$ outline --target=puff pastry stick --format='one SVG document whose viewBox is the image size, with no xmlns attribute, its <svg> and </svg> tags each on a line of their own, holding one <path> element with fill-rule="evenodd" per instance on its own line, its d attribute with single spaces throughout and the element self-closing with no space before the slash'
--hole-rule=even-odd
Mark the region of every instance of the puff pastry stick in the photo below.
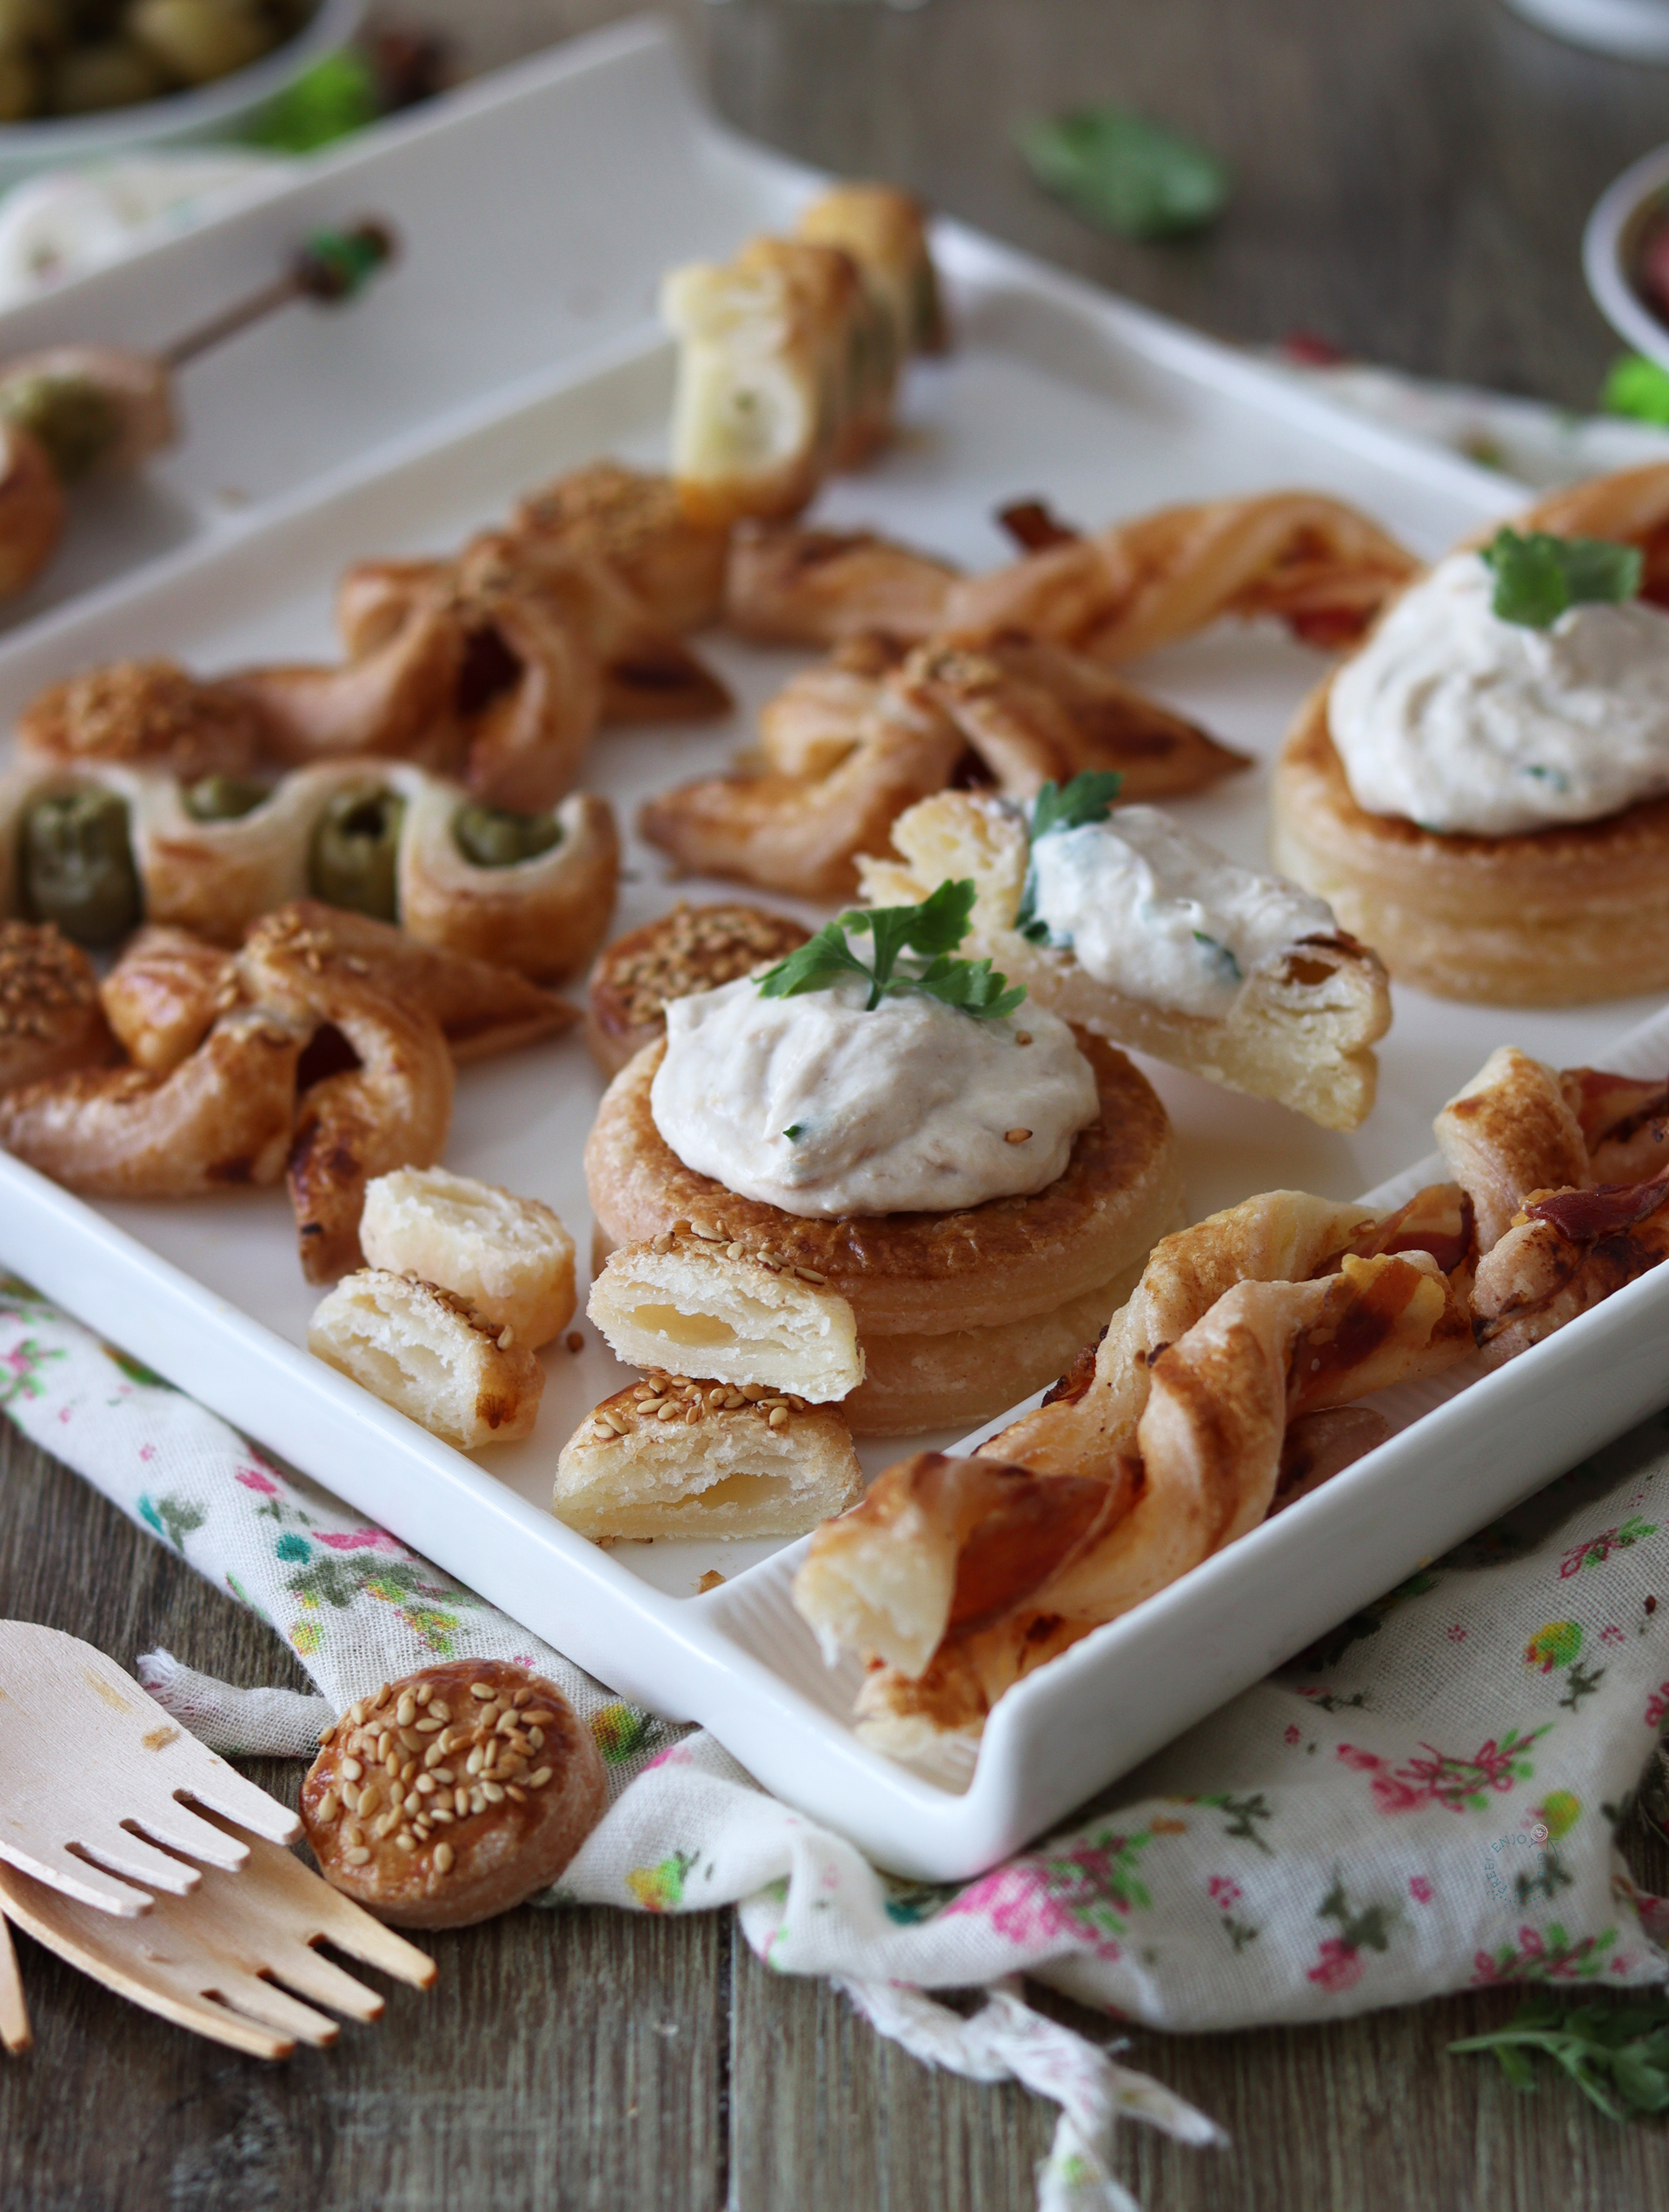
<svg viewBox="0 0 1669 2212">
<path fill-rule="evenodd" d="M 868 531 L 841 531 L 744 519 L 732 532 L 725 582 L 724 617 L 728 628 L 761 643 L 831 646 L 868 631 L 879 631 L 907 643 L 921 642 L 944 627 L 945 603 L 961 572 L 949 563 Z"/>
</svg>

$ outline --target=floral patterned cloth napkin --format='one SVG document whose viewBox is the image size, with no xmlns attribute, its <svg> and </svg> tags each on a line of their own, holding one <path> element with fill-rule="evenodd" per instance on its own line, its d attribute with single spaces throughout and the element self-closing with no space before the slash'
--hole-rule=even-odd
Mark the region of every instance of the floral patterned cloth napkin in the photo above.
<svg viewBox="0 0 1669 2212">
<path fill-rule="evenodd" d="M 1027 1975 L 1116 2016 L 1174 2030 L 1323 2019 L 1466 1987 L 1515 1981 L 1626 1987 L 1669 1975 L 1669 1910 L 1631 1883 L 1612 1836 L 1669 1713 L 1669 1418 L 1648 1422 L 1350 1620 L 1274 1676 L 1230 1703 L 1040 1846 L 967 1885 L 913 1885 L 878 1873 L 854 1848 L 766 1796 L 713 1740 L 627 1705 L 493 1609 L 16 1282 L 0 1281 L 0 1400 L 21 1428 L 276 1629 L 318 1684 L 321 1696 L 232 1689 L 159 1652 L 141 1663 L 152 1693 L 218 1749 L 310 1755 L 319 1726 L 359 1695 L 440 1655 L 510 1657 L 555 1678 L 589 1724 L 610 1769 L 611 1809 L 547 1902 L 671 1912 L 736 1904 L 746 1940 L 776 1970 L 830 1976 L 876 2026 L 926 2060 L 982 2080 L 1019 2079 L 1062 2106 L 1054 2151 L 1039 2180 L 1042 2212 L 1133 2212 L 1110 2167 L 1115 2120 L 1136 2116 L 1195 2142 L 1217 2139 L 1211 2122 L 1021 2000 L 1016 1977 Z M 986 2001 L 968 2017 L 926 1993 L 972 1988 Z"/>
</svg>

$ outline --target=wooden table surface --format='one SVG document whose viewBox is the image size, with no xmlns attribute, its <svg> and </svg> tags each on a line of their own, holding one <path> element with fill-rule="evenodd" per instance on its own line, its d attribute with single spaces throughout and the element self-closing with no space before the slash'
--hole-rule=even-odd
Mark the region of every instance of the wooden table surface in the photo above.
<svg viewBox="0 0 1669 2212">
<path fill-rule="evenodd" d="M 688 0 L 682 12 L 721 107 L 741 126 L 832 170 L 899 177 L 955 214 L 1206 329 L 1253 343 L 1301 330 L 1410 369 L 1589 405 L 1615 345 L 1584 293 L 1577 253 L 1585 212 L 1611 176 L 1669 132 L 1669 73 L 1580 56 L 1480 0 L 936 0 L 916 14 L 807 0 Z M 1025 2212 L 1054 2115 L 1022 2093 L 935 2077 L 870 2032 L 826 1989 L 769 1975 L 721 1918 L 524 1912 L 434 1943 L 442 1975 L 427 1999 L 396 1991 L 380 2027 L 345 2030 L 337 2050 L 266 2068 L 161 2026 L 20 1942 L 37 2046 L 25 2062 L 0 2062 L 0 2204 L 17 2212 L 110 2207 L 405 2212 Z M 1234 2148 L 1200 2155 L 1129 2131 L 1119 2170 L 1152 2212 L 1426 2207 L 1439 2212 L 1637 2212 L 1669 2202 L 1669 2141 L 1661 2127 L 1616 2128 L 1567 2093 L 1517 2095 L 1489 2065 L 1446 2057 L 1444 2045 L 1510 2014 L 1513 1998 L 1479 1995 L 1322 2028 L 1174 2039 L 1138 2033 L 1132 2055 L 1225 2124 Z M 303 1682 L 274 1635 L 0 1422 L 0 1613 L 71 1629 L 128 1663 L 154 1643 L 236 1682 Z M 1239 190 L 1221 228 L 1204 241 L 1160 248 L 1101 238 L 1029 189 L 1007 145 L 1017 118 L 1094 97 L 1136 103 L 1194 133 L 1232 160 Z M 598 0 L 422 0 L 398 11 L 447 23 L 483 63 L 628 11 Z M 255 1763 L 256 1778 L 294 1799 L 298 1770 Z M 1628 1848 L 1664 1889 L 1665 1856 L 1632 1835 Z"/>
</svg>

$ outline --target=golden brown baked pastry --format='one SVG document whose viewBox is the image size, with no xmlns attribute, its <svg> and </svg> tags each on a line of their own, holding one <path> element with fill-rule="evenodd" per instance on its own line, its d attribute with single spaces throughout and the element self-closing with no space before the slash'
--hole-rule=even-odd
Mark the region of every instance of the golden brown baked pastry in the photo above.
<svg viewBox="0 0 1669 2212">
<path fill-rule="evenodd" d="M 948 336 L 937 274 L 932 259 L 924 210 L 917 201 L 896 187 L 870 183 L 841 183 L 826 191 L 802 210 L 795 226 L 797 237 L 843 250 L 855 263 L 891 333 L 893 356 L 901 363 L 912 354 L 944 351 Z"/>
<path fill-rule="evenodd" d="M 921 1455 L 881 1476 L 861 1508 L 817 1533 L 795 1582 L 795 1603 L 826 1640 L 883 1662 L 868 1674 L 858 1702 L 861 1729 L 886 1749 L 909 1756 L 946 1733 L 976 1734 L 993 1700 L 1021 1675 L 1157 1590 L 1264 1518 L 1278 1495 L 1288 1424 L 1464 1357 L 1473 1336 L 1458 1285 L 1427 1252 L 1339 1256 L 1336 1240 L 1384 1223 L 1291 1193 L 1266 1195 L 1160 1245 L 1135 1296 L 1054 1398 L 960 1463 Z M 1333 1435 L 1333 1468 L 1345 1463 L 1345 1436 Z"/>
<path fill-rule="evenodd" d="M 766 772 L 702 779 L 648 799 L 639 816 L 641 833 L 687 871 L 728 877 L 801 897 L 836 899 L 855 889 L 857 856 L 883 850 L 891 824 L 906 808 L 947 784 L 965 747 L 960 733 L 941 716 L 915 714 L 888 705 L 868 718 L 850 750 L 821 779 Z"/>
<path fill-rule="evenodd" d="M 0 915 L 26 903 L 19 860 L 30 810 L 66 789 L 106 794 L 122 819 L 143 917 L 230 946 L 260 917 L 316 889 L 399 921 L 409 940 L 548 982 L 583 969 L 606 932 L 618 884 L 620 841 L 608 801 L 574 794 L 546 816 L 502 816 L 474 805 L 461 788 L 405 763 L 335 762 L 291 772 L 243 813 L 199 817 L 187 789 L 172 776 L 111 766 L 60 771 L 39 765 L 0 779 Z M 322 859 L 327 839 L 345 861 Z"/>
<path fill-rule="evenodd" d="M 361 1246 L 369 1268 L 409 1275 L 462 1297 L 483 1320 L 529 1350 L 549 1342 L 568 1325 L 575 1306 L 575 1242 L 549 1207 L 480 1181 L 432 1167 L 396 1170 L 369 1183 L 360 1223 Z"/>
<path fill-rule="evenodd" d="M 670 477 L 603 460 L 569 474 L 518 502 L 509 527 L 514 534 L 577 545 L 604 561 L 657 624 L 677 633 L 705 627 L 717 618 L 723 602 L 728 533 L 723 526 L 700 523 L 686 512 Z"/>
<path fill-rule="evenodd" d="M 101 1005 L 97 981 L 83 952 L 66 941 L 53 925 L 0 920 L 0 1093 L 104 1063 L 115 1056 L 114 1044 Z"/>
<path fill-rule="evenodd" d="M 863 1495 L 861 1476 L 847 1424 L 837 1409 L 759 1385 L 729 1385 L 657 1370 L 597 1406 L 564 1447 L 558 1463 L 552 1511 L 568 1525 L 595 1541 L 798 1536 L 853 1504 Z"/>
<path fill-rule="evenodd" d="M 302 1065 L 287 1170 L 303 1273 L 311 1283 L 329 1283 L 360 1263 L 358 1229 L 367 1182 L 397 1168 L 435 1164 L 449 1128 L 454 1088 L 453 1064 L 440 1023 L 428 1008 L 369 969 L 318 913 L 292 907 L 268 918 L 251 933 L 237 963 L 243 989 L 265 1018 L 280 1017 L 316 1047 L 314 1064 Z"/>
<path fill-rule="evenodd" d="M 517 1341 L 513 1326 L 488 1319 L 463 1296 L 410 1276 L 369 1265 L 345 1276 L 321 1302 L 309 1323 L 308 1349 L 436 1436 L 463 1451 L 518 1440 L 532 1433 L 543 1387 L 544 1371 L 530 1347 Z"/>
<path fill-rule="evenodd" d="M 402 1928 L 435 1928 L 471 1925 L 511 1908 L 555 1880 L 602 1814 L 608 1798 L 603 1763 L 592 1736 L 555 1684 L 507 1662 L 463 1659 L 425 1668 L 360 1701 L 322 1738 L 320 1752 L 303 1783 L 301 1811 L 306 1838 L 326 1878 L 377 1916 Z"/>
<path fill-rule="evenodd" d="M 682 901 L 668 914 L 617 939 L 603 951 L 591 976 L 587 1018 L 587 1043 L 603 1073 L 612 1078 L 642 1049 L 665 1034 L 665 1007 L 671 1000 L 715 988 L 785 956 L 807 941 L 809 933 L 793 918 L 736 903 L 693 908 Z"/>
<path fill-rule="evenodd" d="M 1329 684 L 1306 701 L 1283 748 L 1273 783 L 1273 849 L 1280 867 L 1331 901 L 1346 928 L 1373 943 L 1393 976 L 1437 996 L 1469 1002 L 1527 1006 L 1586 1003 L 1669 985 L 1669 799 L 1647 799 L 1601 819 L 1502 836 L 1440 833 L 1400 816 L 1373 814 L 1357 803 L 1329 731 Z M 1669 464 L 1653 464 L 1568 488 L 1533 506 L 1517 523 L 1521 531 L 1599 537 L 1638 546 L 1644 559 L 1643 596 L 1669 602 Z"/>
<path fill-rule="evenodd" d="M 861 742 L 870 716 L 883 707 L 887 696 L 883 680 L 903 663 L 907 648 L 891 635 L 867 630 L 841 641 L 828 658 L 799 670 L 761 709 L 758 729 L 760 755 L 765 767 L 787 776 L 815 781 L 826 777 Z"/>
<path fill-rule="evenodd" d="M 1583 1130 L 1558 1074 L 1513 1047 L 1499 1047 L 1435 1119 L 1434 1129 L 1445 1161 L 1472 1203 L 1479 1250 L 1486 1255 L 1501 1238 L 1527 1194 L 1537 1189 L 1590 1186 L 1592 1177 Z"/>
<path fill-rule="evenodd" d="M 283 1171 L 295 1117 L 296 1073 L 306 1031 L 264 1009 L 242 1006 L 218 1017 L 198 1049 L 165 1075 L 132 1067 L 87 1069 L 31 1083 L 0 1097 L 0 1144 L 30 1165 L 83 1195 L 116 1198 L 191 1198 L 232 1188 L 273 1183 Z"/>
<path fill-rule="evenodd" d="M 98 990 L 110 1026 L 136 1066 L 151 1073 L 166 1074 L 197 1049 L 216 1017 L 242 999 L 235 956 L 181 929 L 150 924 L 136 932 Z"/>
<path fill-rule="evenodd" d="M 62 537 L 67 503 L 63 486 L 43 448 L 33 436 L 12 423 L 0 422 L 0 597 L 10 597 L 24 590 L 51 558 Z"/>
<path fill-rule="evenodd" d="M 744 636 L 766 643 L 832 647 L 854 636 L 878 630 L 905 643 L 922 642 L 943 629 L 946 600 L 961 571 L 947 562 L 868 531 L 841 531 L 744 519 L 732 531 L 723 594 L 726 625 Z"/>
<path fill-rule="evenodd" d="M 860 859 L 859 869 L 866 903 L 881 906 L 919 901 L 946 881 L 973 880 L 978 891 L 967 944 L 974 956 L 986 956 L 1037 1002 L 1090 1030 L 1246 1094 L 1275 1100 L 1330 1128 L 1357 1128 L 1372 1110 L 1379 1072 L 1373 1046 L 1391 1025 L 1388 980 L 1375 954 L 1342 932 L 1295 941 L 1278 962 L 1253 970 L 1222 1016 L 1197 1014 L 1137 992 L 1138 969 L 1127 989 L 1091 976 L 1068 952 L 1034 944 L 1016 928 L 1030 854 L 1026 821 L 1018 810 L 974 793 L 947 792 L 919 803 L 894 823 L 891 842 L 903 861 Z"/>
<path fill-rule="evenodd" d="M 724 1245 L 687 1230 L 664 1231 L 648 1243 L 616 1247 L 594 1281 L 586 1310 L 615 1354 L 625 1364 L 663 1372 L 667 1359 L 694 1354 L 709 1382 L 736 1386 L 766 1385 L 819 1403 L 847 1398 L 864 1378 L 851 1303 L 811 1270 L 784 1264 L 768 1251 L 749 1251 L 738 1240 Z"/>
<path fill-rule="evenodd" d="M 1473 1296 L 1473 1326 L 1486 1366 L 1498 1367 L 1548 1336 L 1669 1256 L 1669 1176 L 1661 1170 L 1655 1176 L 1633 1185 L 1562 1189 L 1529 1196 L 1499 1239 L 1479 1263 Z"/>
<path fill-rule="evenodd" d="M 1169 1123 L 1154 1091 L 1123 1056 L 1094 1038 L 1079 1036 L 1101 1091 L 1102 1116 L 1076 1137 L 1066 1173 L 1041 1193 L 949 1213 L 823 1219 L 800 1217 L 735 1194 L 682 1165 L 660 1136 L 650 1112 L 649 1089 L 665 1047 L 648 1048 L 608 1087 L 586 1148 L 586 1179 L 601 1236 L 608 1246 L 648 1242 L 688 1221 L 695 1235 L 773 1255 L 783 1266 L 809 1269 L 852 1305 L 867 1379 L 843 1407 L 855 1433 L 898 1433 L 995 1414 L 1059 1372 L 1065 1325 L 1081 1344 L 1105 1319 L 1154 1243 L 1180 1216 L 1180 1189 Z"/>
<path fill-rule="evenodd" d="M 1331 648 L 1358 637 L 1391 595 L 1419 571 L 1416 560 L 1375 524 L 1347 505 L 1320 495 L 1293 491 L 1162 509 L 1081 538 L 1055 529 L 1053 542 L 1004 569 L 957 583 L 947 599 L 943 628 L 986 636 L 1013 629 L 1114 663 L 1127 662 L 1227 617 L 1276 616 L 1310 643 Z"/>
<path fill-rule="evenodd" d="M 26 756 L 69 764 L 124 763 L 159 769 L 187 781 L 210 775 L 247 776 L 264 749 L 263 724 L 252 707 L 224 685 L 196 678 L 171 660 L 152 659 L 115 663 L 87 670 L 35 696 L 18 719 L 17 736 Z"/>
</svg>

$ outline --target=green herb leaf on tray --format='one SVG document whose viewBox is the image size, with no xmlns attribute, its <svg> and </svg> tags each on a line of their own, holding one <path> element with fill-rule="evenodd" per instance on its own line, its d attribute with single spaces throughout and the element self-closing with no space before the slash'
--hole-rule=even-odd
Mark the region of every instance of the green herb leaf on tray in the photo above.
<svg viewBox="0 0 1669 2212">
<path fill-rule="evenodd" d="M 1669 426 L 1669 370 L 1638 353 L 1625 353 L 1613 361 L 1605 378 L 1600 395 L 1600 406 L 1605 412 L 1655 424 Z"/>
<path fill-rule="evenodd" d="M 1639 594 L 1644 563 L 1639 548 L 1595 538 L 1563 537 L 1539 532 L 1522 534 L 1504 526 L 1480 554 L 1495 579 L 1491 609 L 1498 617 L 1518 625 L 1546 630 L 1570 607 L 1578 603 L 1621 603 Z"/>
<path fill-rule="evenodd" d="M 1061 786 L 1046 781 L 1034 799 L 1028 828 L 1033 848 L 1044 837 L 1100 823 L 1109 815 L 1123 779 L 1116 771 L 1082 772 Z M 1047 925 L 1034 918 L 1036 887 L 1034 865 L 1028 864 L 1014 927 L 1032 942 L 1046 945 L 1051 941 Z"/>
<path fill-rule="evenodd" d="M 869 987 L 866 1010 L 876 1009 L 885 996 L 914 993 L 927 996 L 980 1018 L 1000 1018 L 1013 1011 L 1027 996 L 1024 986 L 1010 988 L 1005 976 L 992 972 L 991 961 L 960 960 L 950 956 L 967 934 L 977 892 L 971 878 L 942 883 L 928 899 L 914 906 L 847 910 L 758 980 L 761 996 L 789 997 L 829 987 L 848 976 L 861 977 Z M 874 946 L 873 963 L 867 963 L 851 949 L 849 935 L 868 933 Z M 922 956 L 925 965 L 901 969 L 899 963 L 908 952 Z M 792 1140 L 800 1126 L 783 1133 Z"/>
<path fill-rule="evenodd" d="M 1206 227 L 1221 212 L 1232 192 L 1232 177 L 1225 163 L 1186 137 L 1136 111 L 1097 106 L 1022 125 L 1016 136 L 1020 150 L 1038 183 L 1067 200 L 1091 221 L 1130 237 L 1151 239 L 1181 235 Z"/>
<path fill-rule="evenodd" d="M 1527 2002 L 1504 2030 L 1451 2043 L 1451 2054 L 1493 2052 L 1514 2088 L 1533 2091 L 1537 2086 L 1531 2054 L 1539 2053 L 1553 2061 L 1591 2102 L 1614 2120 L 1669 2110 L 1669 1997 L 1654 1995 L 1619 2005 L 1593 2002 L 1565 2009 L 1544 1997 Z"/>
</svg>

